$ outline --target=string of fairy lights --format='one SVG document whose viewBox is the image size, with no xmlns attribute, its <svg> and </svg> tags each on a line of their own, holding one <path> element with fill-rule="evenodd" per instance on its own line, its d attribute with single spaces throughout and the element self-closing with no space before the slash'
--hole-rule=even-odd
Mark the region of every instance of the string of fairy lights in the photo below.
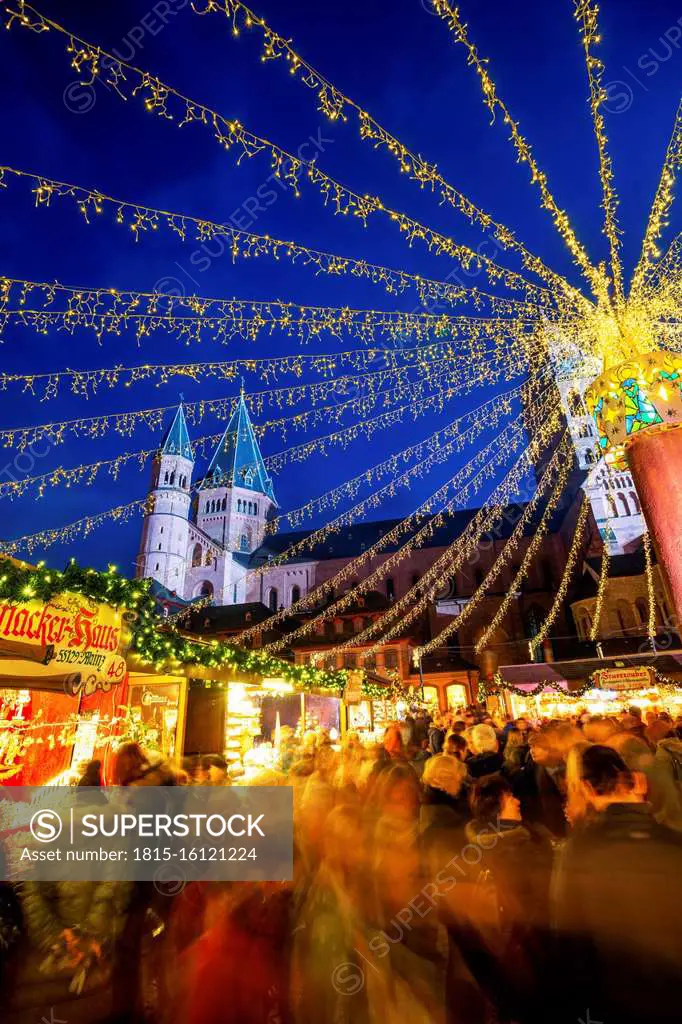
<svg viewBox="0 0 682 1024">
<path fill-rule="evenodd" d="M 414 290 L 421 308 L 410 312 L 129 290 L 0 277 L 0 329 L 7 343 L 26 330 L 38 338 L 93 334 L 98 344 L 115 346 L 122 335 L 187 345 L 261 341 L 275 336 L 301 345 L 332 340 L 334 352 L 60 370 L 37 373 L 0 372 L 0 392 L 13 388 L 46 402 L 67 393 L 86 400 L 106 389 L 144 384 L 162 387 L 179 378 L 231 384 L 247 371 L 270 385 L 244 398 L 259 417 L 270 405 L 292 414 L 258 422 L 254 435 L 305 433 L 306 440 L 265 457 L 269 473 L 431 412 L 441 413 L 467 391 L 524 377 L 520 383 L 271 521 L 266 531 L 300 527 L 309 517 L 332 517 L 270 560 L 249 570 L 247 580 L 314 549 L 480 439 L 488 431 L 502 429 L 425 500 L 321 584 L 241 633 L 235 642 L 249 645 L 262 631 L 284 626 L 283 635 L 265 646 L 261 661 L 303 639 L 360 602 L 392 569 L 419 548 L 432 543 L 450 516 L 487 488 L 491 490 L 460 536 L 443 550 L 411 588 L 370 626 L 316 656 L 327 661 L 349 647 L 373 644 L 360 655 L 365 660 L 408 628 L 432 600 L 438 583 L 459 570 L 519 491 L 531 465 L 545 466 L 509 537 L 467 604 L 443 630 L 415 652 L 419 660 L 439 647 L 469 619 L 533 528 L 508 590 L 473 647 L 479 655 L 499 630 L 544 541 L 574 466 L 567 432 L 557 439 L 562 417 L 549 368 L 569 352 L 610 366 L 659 347 L 682 346 L 682 245 L 679 235 L 662 255 L 658 244 L 668 221 L 682 154 L 682 102 L 677 112 L 629 292 L 623 274 L 616 188 L 606 132 L 604 66 L 599 56 L 599 8 L 596 0 L 573 0 L 586 65 L 591 117 L 597 144 L 609 265 L 592 262 L 496 85 L 457 8 L 445 0 L 431 0 L 431 6 L 466 52 L 493 118 L 500 115 L 518 160 L 527 165 L 542 204 L 595 298 L 589 299 L 526 247 L 509 228 L 497 221 L 301 56 L 296 47 L 240 0 L 205 0 L 195 14 L 224 16 L 236 36 L 244 28 L 261 33 L 263 62 L 283 60 L 293 78 L 312 91 L 325 118 L 356 122 L 361 140 L 392 156 L 402 174 L 496 239 L 499 251 L 515 254 L 521 273 L 390 206 L 378 195 L 357 192 L 322 169 L 180 92 L 169 84 L 74 34 L 23 0 L 4 0 L 8 24 L 64 39 L 70 67 L 92 84 L 99 81 L 123 101 L 140 101 L 148 113 L 176 127 L 199 126 L 239 163 L 260 157 L 269 161 L 276 180 L 297 199 L 308 186 L 335 215 L 390 222 L 408 244 L 454 260 L 468 274 L 484 274 L 491 287 L 517 293 L 512 298 L 375 264 L 208 220 L 113 198 L 104 192 L 0 165 L 0 188 L 28 186 L 41 212 L 64 199 L 90 224 L 108 214 L 139 243 L 163 229 L 182 241 L 218 242 L 228 258 L 282 260 L 330 277 L 368 281 L 395 298 Z M 129 437 L 140 427 L 161 431 L 169 405 L 0 429 L 0 446 L 22 452 L 45 438 L 57 446 L 79 438 L 98 441 L 107 434 Z M 42 496 L 54 486 L 88 487 L 105 471 L 115 480 L 129 464 L 142 468 L 158 449 L 144 449 L 16 480 L 0 481 L 0 497 Z M 154 498 L 147 497 L 0 544 L 0 551 L 13 554 L 81 540 L 95 529 L 154 512 Z M 564 605 L 585 541 L 590 505 L 582 496 L 563 574 L 549 611 L 530 645 L 532 656 L 547 638 Z M 146 661 L 161 666 L 184 654 L 184 638 L 158 639 L 148 623 L 138 636 Z M 230 417 L 235 398 L 223 395 L 183 404 L 189 423 Z M 656 636 L 656 600 L 651 539 L 644 535 L 649 637 Z M 591 638 L 598 634 L 610 563 L 604 543 Z M 208 647 L 195 656 L 203 666 L 232 664 L 232 653 Z M 223 435 L 192 439 L 202 454 Z M 443 304 L 467 306 L 461 316 L 442 312 Z M 332 673 L 322 682 L 338 689 L 344 681 Z M 318 678 L 313 667 L 300 676 L 306 686 Z M 329 434 L 315 433 L 323 423 L 335 426 Z M 364 486 L 372 492 L 357 502 Z"/>
<path fill-rule="evenodd" d="M 434 591 L 441 587 L 443 579 L 453 579 L 465 563 L 476 555 L 484 532 L 482 528 L 486 510 L 480 509 L 463 532 L 421 576 L 415 584 L 384 613 L 363 630 L 332 648 L 330 654 L 335 655 L 349 648 L 365 644 L 381 633 L 380 639 L 361 654 L 363 660 L 373 657 L 390 641 L 404 634 L 413 621 L 419 616 L 433 599 Z M 474 593 L 458 617 L 458 629 L 473 612 L 483 598 L 485 591 L 499 574 L 511 557 L 526 529 L 544 492 L 560 469 L 561 477 L 557 485 L 564 488 L 570 465 L 570 440 L 565 431 L 564 436 L 556 448 L 531 498 L 526 504 L 510 537 L 487 574 L 484 583 Z M 527 459 L 530 465 L 540 452 L 536 439 L 530 439 Z M 497 506 L 498 518 L 503 518 L 507 510 Z M 444 640 L 456 631 L 448 628 Z M 387 628 L 394 619 L 399 619 L 393 626 Z"/>
<path fill-rule="evenodd" d="M 615 191 L 613 166 L 609 151 L 603 107 L 609 96 L 603 84 L 604 64 L 593 52 L 601 40 L 599 32 L 599 8 L 595 0 L 574 0 L 574 15 L 580 26 L 589 86 L 591 112 L 599 156 L 599 170 L 603 195 L 604 225 L 603 229 L 610 246 L 610 263 L 616 304 L 622 306 L 624 298 L 623 272 L 620 254 L 620 235 L 617 218 L 618 198 Z"/>
<path fill-rule="evenodd" d="M 566 280 L 546 266 L 541 259 L 527 249 L 507 226 L 501 224 L 443 178 L 437 168 L 409 149 L 365 110 L 304 59 L 294 48 L 291 41 L 282 37 L 260 16 L 239 0 L 206 0 L 206 7 L 199 11 L 195 5 L 191 8 L 198 14 L 222 13 L 231 23 L 233 36 L 239 36 L 241 27 L 260 30 L 263 35 L 262 62 L 283 59 L 289 64 L 289 72 L 316 94 L 319 109 L 330 121 L 347 120 L 349 111 L 357 118 L 360 138 L 368 142 L 376 149 L 383 147 L 398 162 L 400 172 L 419 184 L 420 188 L 429 188 L 439 194 L 442 203 L 446 203 L 491 235 L 503 249 L 511 249 L 520 255 L 524 267 L 561 291 L 580 301 L 580 296 Z"/>
<path fill-rule="evenodd" d="M 69 200 L 88 224 L 110 211 L 116 225 L 128 228 L 136 242 L 142 242 L 160 229 L 166 229 L 183 242 L 194 241 L 204 244 L 206 253 L 210 251 L 208 243 L 217 242 L 220 247 L 217 256 L 201 256 L 202 264 L 198 269 L 204 271 L 212 260 L 227 253 L 234 263 L 239 259 L 271 258 L 276 261 L 287 258 L 292 264 L 312 268 L 315 273 L 339 277 L 349 276 L 382 286 L 389 295 L 399 295 L 413 287 L 421 305 L 430 308 L 440 303 L 453 305 L 466 301 L 478 309 L 487 306 L 503 315 L 520 310 L 529 316 L 533 310 L 537 317 L 551 312 L 555 305 L 566 306 L 563 297 L 542 291 L 533 302 L 534 289 L 522 300 L 491 294 L 473 286 L 465 286 L 445 280 L 437 280 L 371 263 L 365 260 L 322 251 L 297 243 L 238 229 L 228 222 L 220 223 L 182 213 L 169 211 L 112 197 L 101 191 L 54 179 L 0 164 L 0 188 L 23 184 L 31 187 L 37 210 L 47 210 L 59 199 Z M 498 282 L 508 287 L 503 273 Z M 472 263 L 470 270 L 479 270 L 478 263 Z"/>
<path fill-rule="evenodd" d="M 563 608 L 577 563 L 584 546 L 585 536 L 590 510 L 590 503 L 587 495 L 583 494 L 574 531 L 572 542 L 568 551 L 562 576 L 551 606 L 542 624 L 535 635 L 529 642 L 530 653 L 533 661 L 538 650 L 547 638 L 553 625 Z"/>
<path fill-rule="evenodd" d="M 315 631 L 319 624 L 337 615 L 356 601 L 358 596 L 369 591 L 397 564 L 433 537 L 453 508 L 465 506 L 485 482 L 493 479 L 496 468 L 522 445 L 523 432 L 519 424 L 511 424 L 492 442 L 479 451 L 470 462 L 408 517 L 386 532 L 376 542 L 309 593 L 303 596 L 288 609 L 281 609 L 266 620 L 267 628 L 316 606 L 320 600 L 354 578 L 378 554 L 396 543 L 407 533 L 409 538 L 380 562 L 378 567 L 355 583 L 342 597 L 282 638 L 267 646 L 269 651 L 283 650 L 294 640 Z M 517 492 L 522 473 L 518 466 L 527 466 L 523 457 L 493 492 L 494 498 L 488 498 L 485 504 L 486 514 L 494 519 L 496 508 L 490 508 L 492 500 L 497 504 L 508 503 L 511 495 Z M 535 433 L 545 445 L 556 429 L 558 412 L 549 412 L 540 401 L 537 410 L 545 413 L 544 421 L 538 423 Z M 238 638 L 243 642 L 264 627 L 263 622 L 242 632 Z M 430 516 L 426 524 L 414 531 L 415 525 L 424 514 Z M 478 470 L 466 483 L 461 483 L 472 469 Z M 433 514 L 440 503 L 441 509 Z"/>
<path fill-rule="evenodd" d="M 230 120 L 208 107 L 188 97 L 148 72 L 122 61 L 102 48 L 83 39 L 21 0 L 17 0 L 17 9 L 8 8 L 8 29 L 17 24 L 40 34 L 58 33 L 68 39 L 67 48 L 71 67 L 80 74 L 90 74 L 90 83 L 98 79 L 122 100 L 139 99 L 147 111 L 180 128 L 192 124 L 208 128 L 218 144 L 227 152 L 234 149 L 239 153 L 238 162 L 267 152 L 275 177 L 290 187 L 294 197 L 299 197 L 305 183 L 315 187 L 322 197 L 325 206 L 331 206 L 336 215 L 354 215 L 365 227 L 372 214 L 381 214 L 397 226 L 404 240 L 410 246 L 417 240 L 424 242 L 429 251 L 456 259 L 466 271 L 475 266 L 483 270 L 491 282 L 505 281 L 505 287 L 514 287 L 537 299 L 547 292 L 518 273 L 504 268 L 486 256 L 386 205 L 379 196 L 361 195 L 322 171 L 316 161 L 307 161 L 247 129 L 236 119 Z"/>
</svg>

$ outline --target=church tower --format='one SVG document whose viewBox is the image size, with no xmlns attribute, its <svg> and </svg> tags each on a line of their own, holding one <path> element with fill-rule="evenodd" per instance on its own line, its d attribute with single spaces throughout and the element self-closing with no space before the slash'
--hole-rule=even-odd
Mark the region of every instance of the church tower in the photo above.
<svg viewBox="0 0 682 1024">
<path fill-rule="evenodd" d="M 145 516 L 136 573 L 137 577 L 151 577 L 170 590 L 182 595 L 184 590 L 189 534 L 190 491 L 194 460 L 184 410 L 181 404 L 154 460 L 150 496 L 150 508 Z"/>
<path fill-rule="evenodd" d="M 242 390 L 226 430 L 215 451 L 206 473 L 198 485 L 197 526 L 227 551 L 248 556 L 263 543 L 267 521 L 277 506 L 272 485 L 255 435 Z"/>
<path fill-rule="evenodd" d="M 564 368 L 557 367 L 555 378 L 567 424 L 574 446 L 579 466 L 587 475 L 582 486 L 590 502 L 603 541 L 611 555 L 623 554 L 637 549 L 646 528 L 631 475 L 627 469 L 619 471 L 609 466 L 603 458 L 599 458 L 595 425 L 585 405 L 584 392 L 600 370 L 596 363 L 582 366 L 578 372 L 574 366 Z"/>
</svg>

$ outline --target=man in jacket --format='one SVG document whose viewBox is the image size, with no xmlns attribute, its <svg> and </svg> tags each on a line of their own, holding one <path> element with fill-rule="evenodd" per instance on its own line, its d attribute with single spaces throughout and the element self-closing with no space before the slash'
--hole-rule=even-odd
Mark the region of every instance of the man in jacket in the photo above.
<svg viewBox="0 0 682 1024">
<path fill-rule="evenodd" d="M 557 976 L 564 979 L 560 1018 L 573 1023 L 580 1018 L 631 1024 L 680 1020 L 679 1000 L 682 989 L 682 891 L 679 880 L 682 869 L 682 836 L 657 822 L 643 796 L 645 784 L 639 775 L 630 771 L 618 753 L 609 747 L 594 745 L 583 752 L 583 788 L 594 815 L 568 839 L 555 870 L 553 886 L 553 915 L 558 944 L 556 952 Z"/>
</svg>

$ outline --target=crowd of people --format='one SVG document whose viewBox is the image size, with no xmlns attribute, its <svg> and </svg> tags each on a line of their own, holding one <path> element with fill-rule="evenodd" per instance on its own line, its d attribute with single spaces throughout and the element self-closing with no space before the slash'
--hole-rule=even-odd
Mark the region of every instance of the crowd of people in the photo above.
<svg viewBox="0 0 682 1024">
<path fill-rule="evenodd" d="M 209 883 L 27 883 L 0 893 L 3 1019 L 10 1024 L 48 1020 L 79 1022 L 150 1021 L 156 1024 L 394 1024 L 494 1024 L 553 1021 L 631 1024 L 678 1019 L 682 980 L 682 723 L 659 711 L 643 717 L 637 707 L 616 718 L 580 714 L 559 721 L 494 720 L 478 707 L 442 717 L 419 712 L 387 727 L 382 742 L 368 748 L 351 732 L 336 746 L 322 730 L 301 737 L 284 732 L 276 766 L 256 774 L 249 784 L 293 786 L 295 835 L 294 876 L 291 882 Z M 129 743 L 118 752 L 113 778 L 120 785 L 230 785 L 227 765 L 221 757 L 198 758 L 175 768 Z M 100 765 L 90 764 L 81 781 L 90 788 L 100 780 Z"/>
</svg>

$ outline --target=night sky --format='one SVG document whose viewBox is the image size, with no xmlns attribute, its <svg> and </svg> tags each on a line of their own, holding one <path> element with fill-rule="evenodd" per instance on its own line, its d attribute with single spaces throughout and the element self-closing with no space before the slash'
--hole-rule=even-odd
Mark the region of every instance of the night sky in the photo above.
<svg viewBox="0 0 682 1024">
<path fill-rule="evenodd" d="M 235 226 L 444 280 L 455 269 L 451 260 L 405 244 L 389 223 L 374 216 L 365 230 L 356 217 L 335 217 L 312 187 L 299 198 L 283 193 L 263 212 L 244 214 L 242 205 L 271 174 L 266 154 L 240 163 L 199 126 L 178 128 L 98 84 L 84 91 L 69 64 L 63 36 L 15 29 L 0 36 L 0 76 L 3 96 L 1 164 L 93 188 L 132 202 L 224 222 L 236 213 Z M 438 165 L 445 178 L 511 228 L 532 250 L 578 285 L 580 278 L 498 123 L 491 127 L 474 72 L 427 0 L 348 0 L 341 4 L 318 4 L 308 0 L 260 0 L 254 7 L 308 60 L 412 149 Z M 321 142 L 317 165 L 357 191 L 380 195 L 384 202 L 468 244 L 479 246 L 485 235 L 399 174 L 394 159 L 360 141 L 355 121 L 329 123 L 316 109 L 316 95 L 288 75 L 284 61 L 260 64 L 260 34 L 244 33 L 236 40 L 221 13 L 199 18 L 183 0 L 168 1 L 175 14 L 131 45 L 151 2 L 96 4 L 47 0 L 36 7 L 72 31 L 156 75 L 175 88 L 292 151 L 311 138 Z M 0 190 L 0 275 L 72 285 L 127 289 L 180 288 L 190 294 L 409 311 L 416 307 L 414 292 L 395 298 L 377 286 L 264 259 L 233 264 L 229 257 L 197 261 L 198 244 L 161 231 L 139 243 L 109 215 L 88 226 L 69 202 L 36 211 L 26 185 Z M 607 243 L 601 233 L 600 191 L 582 51 L 569 0 L 492 0 L 484 4 L 464 0 L 460 8 L 501 92 L 549 176 L 550 186 L 595 261 L 607 257 Z M 633 268 L 679 98 L 682 61 L 682 14 L 673 0 L 605 0 L 601 14 L 609 96 L 607 122 L 619 193 L 626 273 Z M 228 359 L 295 352 L 298 341 L 276 335 L 251 343 L 183 345 L 161 334 L 138 347 L 134 336 L 106 337 L 100 347 L 91 333 L 37 335 L 16 325 L 2 333 L 3 370 L 20 373 L 150 362 Z M 477 389 L 446 408 L 337 451 L 290 467 L 273 481 L 283 511 L 308 500 L 487 400 L 495 391 Z M 103 391 L 87 402 L 63 389 L 58 400 L 43 403 L 13 387 L 0 395 L 3 428 L 177 403 L 181 391 L 188 401 L 237 394 L 238 385 L 176 380 L 164 388 L 143 384 Z M 130 466 L 115 483 L 104 472 L 91 488 L 48 489 L 43 498 L 3 499 L 0 538 L 11 539 L 144 497 L 151 468 Z M 111 432 L 99 440 L 68 441 L 31 464 L 4 450 L 0 480 L 108 458 L 124 451 L 153 448 L 159 436 L 142 426 L 128 439 Z M 43 557 L 59 566 L 71 555 L 98 568 L 112 562 L 131 575 L 142 521 L 136 516 L 127 525 L 105 526 L 83 541 L 50 547 Z M 458 463 L 451 461 L 383 507 L 385 517 L 406 514 L 454 473 Z M 269 433 L 261 445 L 266 456 L 303 440 L 304 435 Z M 218 433 L 226 424 L 206 417 L 192 435 Z M 307 351 L 334 351 L 338 343 L 331 339 L 312 342 Z M 270 386 L 249 375 L 245 387 L 254 392 Z M 678 209 L 667 238 L 680 229 Z M 459 279 L 486 289 L 486 279 Z M 516 269 L 514 257 L 502 255 L 501 261 Z M 286 415 L 269 406 L 266 418 Z"/>
</svg>

